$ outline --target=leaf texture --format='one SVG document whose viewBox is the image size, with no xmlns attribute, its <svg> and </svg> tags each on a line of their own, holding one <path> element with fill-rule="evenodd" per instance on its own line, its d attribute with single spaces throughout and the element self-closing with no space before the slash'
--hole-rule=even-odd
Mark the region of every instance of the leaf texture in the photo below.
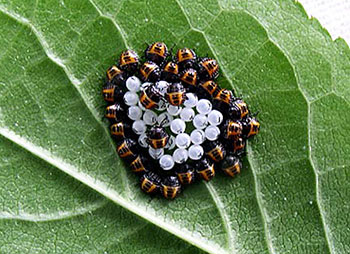
<svg viewBox="0 0 350 254">
<path fill-rule="evenodd" d="M 333 42 L 328 34 L 315 19 L 308 19 L 302 7 L 293 1 L 146 1 L 49 1 L 13 1 L 0 3 L 1 34 L 3 38 L 0 42 L 0 132 L 1 136 L 0 215 L 0 249 L 2 253 L 104 253 L 186 252 L 235 253 L 348 253 L 350 249 L 349 214 L 345 211 L 349 206 L 349 128 L 346 122 L 349 116 L 350 50 L 341 38 Z M 170 45 L 193 47 L 199 55 L 210 55 L 218 60 L 221 70 L 220 85 L 235 89 L 238 94 L 242 94 L 253 112 L 258 110 L 262 126 L 260 135 L 249 143 L 247 159 L 242 174 L 234 180 L 219 176 L 207 184 L 200 183 L 190 187 L 179 198 L 172 202 L 156 198 L 150 199 L 138 190 L 137 180 L 118 159 L 103 116 L 104 104 L 100 91 L 105 69 L 112 64 L 122 50 L 132 48 L 141 54 L 145 44 L 160 40 Z"/>
</svg>

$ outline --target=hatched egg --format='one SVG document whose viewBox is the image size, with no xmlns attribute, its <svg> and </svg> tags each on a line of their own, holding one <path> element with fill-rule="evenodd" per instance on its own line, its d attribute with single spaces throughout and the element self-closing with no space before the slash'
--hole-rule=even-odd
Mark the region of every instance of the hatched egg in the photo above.
<svg viewBox="0 0 350 254">
<path fill-rule="evenodd" d="M 184 102 L 185 107 L 194 107 L 196 106 L 198 101 L 198 97 L 193 93 L 186 93 L 186 98 Z"/>
<path fill-rule="evenodd" d="M 146 109 L 142 104 L 140 100 L 138 102 L 138 107 L 143 111 L 147 110 Z"/>
<path fill-rule="evenodd" d="M 146 110 L 143 115 L 143 121 L 144 121 L 146 125 L 153 125 L 157 123 L 157 117 L 156 113 L 151 110 Z"/>
<path fill-rule="evenodd" d="M 138 95 L 136 93 L 129 91 L 127 92 L 126 92 L 123 98 L 126 105 L 131 106 L 136 105 L 138 103 L 139 99 Z"/>
<path fill-rule="evenodd" d="M 182 109 L 182 108 L 178 106 L 174 106 L 170 104 L 169 104 L 167 108 L 167 111 L 170 115 L 175 116 L 179 115 Z"/>
<path fill-rule="evenodd" d="M 137 135 L 141 135 L 142 133 L 146 132 L 147 128 L 145 122 L 142 120 L 136 120 L 132 125 L 132 129 Z"/>
<path fill-rule="evenodd" d="M 180 164 L 186 162 L 188 158 L 188 151 L 186 149 L 182 148 L 177 148 L 174 152 L 172 156 L 175 162 Z"/>
<path fill-rule="evenodd" d="M 159 159 L 160 157 L 164 155 L 164 150 L 163 148 L 157 149 L 155 149 L 151 147 L 149 147 L 148 151 L 150 156 L 154 159 Z"/>
<path fill-rule="evenodd" d="M 181 133 L 177 135 L 175 139 L 175 143 L 177 147 L 182 148 L 187 148 L 189 147 L 191 143 L 191 139 L 189 135 L 186 133 Z"/>
<path fill-rule="evenodd" d="M 170 150 L 174 149 L 176 144 L 175 143 L 175 138 L 174 136 L 170 136 L 167 143 L 165 147 L 166 149 Z"/>
<path fill-rule="evenodd" d="M 195 128 L 199 129 L 203 129 L 208 125 L 207 118 L 205 115 L 199 114 L 195 116 L 193 120 L 193 124 Z"/>
<path fill-rule="evenodd" d="M 169 85 L 169 83 L 165 81 L 160 81 L 158 82 L 157 82 L 155 86 L 156 86 L 156 87 L 162 95 L 163 97 L 167 91 L 167 89 Z"/>
<path fill-rule="evenodd" d="M 209 121 L 210 125 L 212 125 L 216 126 L 221 124 L 223 120 L 223 116 L 221 112 L 215 109 L 211 111 L 208 115 L 208 123 Z"/>
<path fill-rule="evenodd" d="M 183 108 L 180 114 L 180 118 L 186 122 L 189 122 L 193 120 L 195 115 L 195 111 L 191 108 L 184 107 L 186 108 Z"/>
<path fill-rule="evenodd" d="M 130 119 L 135 121 L 140 119 L 142 116 L 142 110 L 137 106 L 132 106 L 128 108 L 128 116 Z"/>
<path fill-rule="evenodd" d="M 128 90 L 132 92 L 136 92 L 140 91 L 141 83 L 141 81 L 135 76 L 131 76 L 133 77 L 129 77 L 126 82 L 126 86 Z"/>
<path fill-rule="evenodd" d="M 216 126 L 211 125 L 209 126 L 205 129 L 205 136 L 208 140 L 212 141 L 217 140 L 220 134 L 220 129 Z"/>
<path fill-rule="evenodd" d="M 199 160 L 204 154 L 204 150 L 202 146 L 198 145 L 193 145 L 189 148 L 188 152 L 189 158 L 193 160 Z"/>
<path fill-rule="evenodd" d="M 173 121 L 173 117 L 168 113 L 166 112 L 164 112 L 160 114 L 157 118 L 157 124 L 165 127 L 169 127 L 172 121 Z"/>
<path fill-rule="evenodd" d="M 198 145 L 202 144 L 205 140 L 205 134 L 203 130 L 196 129 L 192 131 L 190 136 L 192 143 Z"/>
<path fill-rule="evenodd" d="M 169 170 L 173 168 L 175 164 L 173 157 L 170 155 L 165 155 L 161 156 L 161 157 L 159 161 L 160 166 L 165 170 Z"/>
<path fill-rule="evenodd" d="M 138 139 L 138 142 L 141 147 L 146 148 L 149 146 L 148 142 L 148 138 L 146 133 L 144 133 L 140 135 Z"/>
<path fill-rule="evenodd" d="M 200 99 L 197 104 L 196 106 L 196 110 L 201 114 L 208 114 L 212 109 L 212 105 L 210 101 L 206 99 Z"/>
<path fill-rule="evenodd" d="M 159 111 L 165 111 L 163 110 L 167 109 L 167 102 L 163 100 L 160 100 L 157 104 L 156 110 L 157 109 Z"/>
<path fill-rule="evenodd" d="M 146 82 L 142 84 L 140 88 L 141 91 L 143 91 L 149 87 L 149 86 L 153 84 L 150 82 Z"/>
<path fill-rule="evenodd" d="M 171 121 L 170 127 L 171 131 L 175 134 L 179 134 L 184 132 L 186 128 L 186 125 L 184 121 L 180 119 L 173 119 L 175 120 Z"/>
</svg>

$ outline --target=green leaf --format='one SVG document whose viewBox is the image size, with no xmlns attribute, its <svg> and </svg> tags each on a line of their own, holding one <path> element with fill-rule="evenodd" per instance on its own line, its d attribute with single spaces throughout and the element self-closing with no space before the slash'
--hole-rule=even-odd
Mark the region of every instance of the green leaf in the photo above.
<svg viewBox="0 0 350 254">
<path fill-rule="evenodd" d="M 301 6 L 293 1 L 264 0 L 218 1 L 105 1 L 22 1 L 0 2 L 0 31 L 3 38 L 0 42 L 0 159 L 0 253 L 129 253 L 164 252 L 259 253 L 350 253 L 349 179 L 350 149 L 349 125 L 350 49 L 341 38 L 333 42 L 327 32 L 313 19 L 309 20 Z M 261 133 L 249 143 L 247 160 L 241 175 L 234 180 L 219 176 L 208 184 L 200 183 L 190 187 L 177 199 L 171 202 L 158 198 L 151 199 L 139 191 L 136 179 L 118 159 L 103 116 L 105 104 L 100 94 L 101 82 L 105 71 L 125 48 L 132 48 L 141 54 L 146 44 L 160 39 L 169 45 L 194 47 L 199 55 L 210 55 L 218 60 L 221 70 L 220 85 L 232 88 L 244 96 L 252 111 L 260 111 Z"/>
</svg>

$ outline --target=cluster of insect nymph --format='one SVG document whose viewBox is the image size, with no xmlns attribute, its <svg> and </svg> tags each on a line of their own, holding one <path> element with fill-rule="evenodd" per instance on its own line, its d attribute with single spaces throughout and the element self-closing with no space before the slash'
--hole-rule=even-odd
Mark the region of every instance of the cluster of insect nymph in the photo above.
<svg viewBox="0 0 350 254">
<path fill-rule="evenodd" d="M 242 165 L 240 159 L 245 153 L 246 140 L 258 133 L 260 125 L 256 117 L 251 114 L 245 102 L 240 98 L 235 97 L 234 92 L 219 86 L 215 81 L 219 74 L 219 66 L 215 59 L 207 57 L 198 57 L 192 49 L 186 48 L 179 49 L 174 57 L 163 42 L 157 42 L 147 46 L 145 53 L 145 61 L 141 62 L 139 57 L 133 50 L 127 50 L 121 53 L 119 63 L 110 67 L 107 71 L 106 83 L 103 88 L 103 97 L 108 104 L 105 116 L 111 123 L 110 132 L 117 142 L 117 153 L 129 166 L 132 171 L 140 176 L 140 187 L 145 193 L 152 194 L 159 193 L 166 198 L 173 199 L 188 185 L 199 179 L 209 181 L 214 177 L 217 171 L 221 171 L 232 178 L 241 171 Z"/>
</svg>

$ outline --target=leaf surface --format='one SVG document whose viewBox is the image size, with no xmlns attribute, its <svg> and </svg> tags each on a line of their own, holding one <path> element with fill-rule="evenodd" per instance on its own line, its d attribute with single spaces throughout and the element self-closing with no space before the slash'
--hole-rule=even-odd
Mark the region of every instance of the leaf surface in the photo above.
<svg viewBox="0 0 350 254">
<path fill-rule="evenodd" d="M 187 1 L 91 1 L 4 2 L 0 4 L 1 33 L 4 39 L 0 43 L 0 100 L 1 166 L 2 215 L 0 237 L 2 252 L 13 253 L 18 245 L 25 251 L 44 253 L 50 248 L 61 254 L 68 248 L 71 252 L 99 253 L 103 250 L 112 253 L 142 251 L 162 252 L 162 248 L 182 252 L 204 251 L 214 253 L 348 253 L 350 249 L 349 216 L 346 210 L 349 206 L 349 130 L 346 120 L 349 116 L 350 50 L 341 39 L 334 42 L 316 20 L 309 20 L 301 6 L 291 1 L 199 1 L 195 3 Z M 194 47 L 199 55 L 210 55 L 218 60 L 221 70 L 220 85 L 235 89 L 238 94 L 242 94 L 253 112 L 258 110 L 262 126 L 260 135 L 249 144 L 243 173 L 234 180 L 219 176 L 207 184 L 201 183 L 190 187 L 179 198 L 172 202 L 156 198 L 150 199 L 138 190 L 136 177 L 129 172 L 116 156 L 115 147 L 103 118 L 104 103 L 100 91 L 105 69 L 112 64 L 122 50 L 132 48 L 141 54 L 146 44 L 160 39 L 169 45 Z"/>
</svg>

